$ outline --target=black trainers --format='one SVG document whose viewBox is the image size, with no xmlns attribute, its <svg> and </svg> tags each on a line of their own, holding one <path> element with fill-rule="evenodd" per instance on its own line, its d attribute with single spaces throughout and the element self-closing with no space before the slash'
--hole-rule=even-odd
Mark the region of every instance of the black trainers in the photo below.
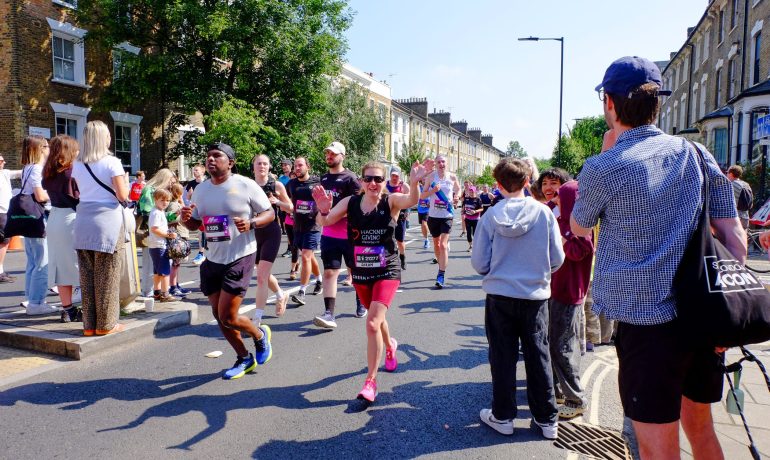
<svg viewBox="0 0 770 460">
<path fill-rule="evenodd" d="M 323 287 L 321 282 L 320 280 L 316 282 L 312 293 L 314 295 L 318 295 L 322 293 L 323 291 Z"/>
<path fill-rule="evenodd" d="M 300 306 L 302 306 L 306 304 L 305 296 L 305 292 L 300 292 L 296 294 L 292 294 L 290 298 L 291 298 L 292 302 Z"/>
<path fill-rule="evenodd" d="M 82 312 L 76 307 L 72 306 L 68 308 L 61 311 L 60 323 L 82 322 Z"/>
</svg>

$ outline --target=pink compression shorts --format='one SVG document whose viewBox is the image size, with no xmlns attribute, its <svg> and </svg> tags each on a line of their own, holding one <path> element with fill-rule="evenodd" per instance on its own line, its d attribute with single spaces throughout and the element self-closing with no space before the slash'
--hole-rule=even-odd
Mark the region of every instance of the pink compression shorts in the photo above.
<svg viewBox="0 0 770 460">
<path fill-rule="evenodd" d="M 378 280 L 373 283 L 361 284 L 354 283 L 355 290 L 358 295 L 361 302 L 367 310 L 369 308 L 372 301 L 381 303 L 389 308 L 394 298 L 396 292 L 400 284 L 400 280 Z"/>
</svg>

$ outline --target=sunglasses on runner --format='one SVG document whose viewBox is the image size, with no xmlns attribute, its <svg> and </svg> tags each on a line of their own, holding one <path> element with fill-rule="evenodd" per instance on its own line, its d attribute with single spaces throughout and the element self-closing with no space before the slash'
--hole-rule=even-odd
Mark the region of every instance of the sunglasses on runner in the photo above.
<svg viewBox="0 0 770 460">
<path fill-rule="evenodd" d="M 362 180 L 367 183 L 369 183 L 373 181 L 378 184 L 383 182 L 386 179 L 382 176 L 373 176 L 367 175 L 362 177 Z"/>
</svg>

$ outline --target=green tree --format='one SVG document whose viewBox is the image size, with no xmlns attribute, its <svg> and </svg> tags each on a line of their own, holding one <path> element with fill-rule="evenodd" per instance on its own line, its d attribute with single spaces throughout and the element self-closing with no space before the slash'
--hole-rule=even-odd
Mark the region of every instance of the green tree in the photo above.
<svg viewBox="0 0 770 460">
<path fill-rule="evenodd" d="M 353 16 L 344 0 L 79 0 L 75 13 L 77 22 L 89 30 L 86 38 L 91 44 L 108 51 L 124 41 L 142 49 L 138 56 L 122 53 L 119 75 L 104 91 L 99 100 L 100 108 L 138 108 L 148 104 L 159 105 L 165 130 L 169 112 L 191 113 L 200 112 L 206 120 L 231 97 L 245 101 L 258 112 L 264 123 L 282 136 L 281 147 L 287 150 L 303 144 L 303 137 L 294 133 L 319 105 L 329 75 L 337 75 L 347 45 L 343 35 Z M 163 135 L 163 153 L 168 139 Z"/>
<path fill-rule="evenodd" d="M 604 133 L 609 129 L 603 116 L 594 116 L 578 119 L 569 134 L 574 145 L 584 159 L 601 152 Z"/>
<path fill-rule="evenodd" d="M 554 147 L 552 159 L 551 160 L 552 166 L 562 168 L 574 176 L 577 174 L 583 163 L 583 157 L 575 143 L 569 135 L 563 135 L 561 139 L 561 149 L 560 153 L 558 144 Z"/>
<path fill-rule="evenodd" d="M 251 177 L 251 163 L 255 155 L 267 153 L 267 145 L 263 140 L 277 139 L 277 134 L 273 128 L 265 126 L 257 110 L 244 101 L 231 98 L 225 100 L 222 106 L 207 117 L 205 121 L 209 128 L 206 133 L 197 139 L 199 145 L 203 146 L 216 142 L 223 142 L 233 147 L 236 153 L 236 166 L 239 173 Z M 278 164 L 280 159 L 271 158 L 273 164 Z"/>
<path fill-rule="evenodd" d="M 365 90 L 357 84 L 342 81 L 336 84 L 327 84 L 322 95 L 320 108 L 311 113 L 307 123 L 298 133 L 297 137 L 300 141 L 298 147 L 308 149 L 303 152 L 307 155 L 314 171 L 324 171 L 326 167 L 323 150 L 328 144 L 335 140 L 342 142 L 346 148 L 345 167 L 357 173 L 364 164 L 378 157 L 383 136 L 388 132 L 389 124 L 377 108 L 369 107 Z"/>
<path fill-rule="evenodd" d="M 539 171 L 543 171 L 551 167 L 552 167 L 552 159 L 548 159 L 534 158 L 534 161 Z"/>
<path fill-rule="evenodd" d="M 496 182 L 493 176 L 493 167 L 490 165 L 486 165 L 481 175 L 477 177 L 476 182 L 477 185 L 486 185 L 493 186 Z"/>
<path fill-rule="evenodd" d="M 510 141 L 505 152 L 505 157 L 524 158 L 528 156 L 527 153 L 518 141 L 512 140 L 514 141 Z"/>
<path fill-rule="evenodd" d="M 405 174 L 408 174 L 411 170 L 413 164 L 418 161 L 423 162 L 428 156 L 425 149 L 425 143 L 422 141 L 417 139 L 413 133 L 410 137 L 409 142 L 405 147 L 405 151 L 402 155 L 397 157 L 397 164 Z"/>
</svg>

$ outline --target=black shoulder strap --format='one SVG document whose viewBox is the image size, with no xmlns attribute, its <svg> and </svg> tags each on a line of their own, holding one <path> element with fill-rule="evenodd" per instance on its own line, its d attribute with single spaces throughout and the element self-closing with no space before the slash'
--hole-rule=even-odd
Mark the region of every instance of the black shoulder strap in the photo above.
<svg viewBox="0 0 770 460">
<path fill-rule="evenodd" d="M 116 192 L 110 187 L 109 187 L 105 184 L 99 179 L 95 175 L 88 164 L 84 162 L 84 165 L 92 177 L 98 184 L 117 198 Z"/>
</svg>

